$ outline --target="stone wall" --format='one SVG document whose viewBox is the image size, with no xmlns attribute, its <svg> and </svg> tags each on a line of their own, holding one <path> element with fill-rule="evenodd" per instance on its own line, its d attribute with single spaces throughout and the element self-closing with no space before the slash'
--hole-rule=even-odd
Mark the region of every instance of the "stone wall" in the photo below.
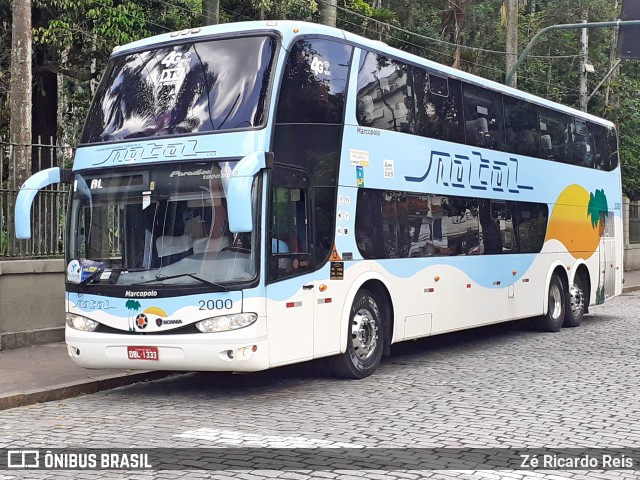
<svg viewBox="0 0 640 480">
<path fill-rule="evenodd" d="M 0 261 L 0 350 L 63 340 L 65 320 L 64 289 L 64 259 L 47 260 L 18 260 Z"/>
</svg>

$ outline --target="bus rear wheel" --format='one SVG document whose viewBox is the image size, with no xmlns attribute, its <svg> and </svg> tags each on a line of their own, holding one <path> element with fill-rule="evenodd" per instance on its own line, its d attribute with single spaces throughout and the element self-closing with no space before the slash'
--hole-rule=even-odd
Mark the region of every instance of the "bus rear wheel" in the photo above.
<svg viewBox="0 0 640 480">
<path fill-rule="evenodd" d="M 566 296 L 566 303 L 564 321 L 563 326 L 568 327 L 575 327 L 579 326 L 585 313 L 586 305 L 585 288 L 581 277 L 577 275 L 572 286 Z"/>
<path fill-rule="evenodd" d="M 384 332 L 383 317 L 375 296 L 366 290 L 362 290 L 357 293 L 351 308 L 347 333 L 347 347 L 344 353 L 330 359 L 330 364 L 335 374 L 343 378 L 360 379 L 370 376 L 379 366 L 383 351 L 384 343 Z"/>
<path fill-rule="evenodd" d="M 547 313 L 535 319 L 534 324 L 537 329 L 541 331 L 552 332 L 556 332 L 560 330 L 563 324 L 565 316 L 565 307 L 566 301 L 563 283 L 557 274 L 553 274 L 550 281 L 547 299 Z"/>
</svg>

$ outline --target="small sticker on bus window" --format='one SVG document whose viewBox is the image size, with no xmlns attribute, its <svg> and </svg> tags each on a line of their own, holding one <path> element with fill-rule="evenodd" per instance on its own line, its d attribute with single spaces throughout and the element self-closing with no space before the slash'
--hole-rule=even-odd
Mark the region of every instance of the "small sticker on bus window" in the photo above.
<svg viewBox="0 0 640 480">
<path fill-rule="evenodd" d="M 384 166 L 383 177 L 387 179 L 393 179 L 394 177 L 394 161 L 392 160 L 386 160 L 385 158 L 384 162 Z"/>
<path fill-rule="evenodd" d="M 362 166 L 357 166 L 356 169 L 356 185 L 359 189 L 364 187 L 364 170 Z"/>
<path fill-rule="evenodd" d="M 488 109 L 485 107 L 481 106 L 477 106 L 477 112 L 482 115 L 488 115 Z"/>
<path fill-rule="evenodd" d="M 151 191 L 145 191 L 144 193 L 143 191 L 142 208 L 144 210 L 150 206 L 151 202 Z"/>
</svg>

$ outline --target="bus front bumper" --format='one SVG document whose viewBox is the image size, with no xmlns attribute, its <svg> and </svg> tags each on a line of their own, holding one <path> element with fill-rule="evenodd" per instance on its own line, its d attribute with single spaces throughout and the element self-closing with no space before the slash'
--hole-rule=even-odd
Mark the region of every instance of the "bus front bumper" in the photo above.
<svg viewBox="0 0 640 480">
<path fill-rule="evenodd" d="M 126 334 L 110 334 L 79 331 L 66 326 L 65 338 L 69 355 L 75 364 L 84 368 L 99 369 L 119 369 L 198 371 L 231 371 L 248 372 L 269 369 L 269 357 L 267 337 L 221 338 L 219 334 L 202 334 L 156 335 L 134 336 Z"/>
</svg>

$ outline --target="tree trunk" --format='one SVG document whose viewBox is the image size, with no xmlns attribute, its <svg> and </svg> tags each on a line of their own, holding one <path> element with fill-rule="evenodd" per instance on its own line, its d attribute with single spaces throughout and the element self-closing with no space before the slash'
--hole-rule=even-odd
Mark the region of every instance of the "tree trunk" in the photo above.
<svg viewBox="0 0 640 480">
<path fill-rule="evenodd" d="M 9 129 L 11 148 L 11 154 L 9 164 L 9 177 L 8 182 L 9 192 L 7 204 L 7 219 L 9 231 L 13 230 L 14 218 L 15 196 L 13 192 L 31 175 L 32 99 L 32 45 L 31 22 L 31 0 L 12 0 L 12 43 L 10 89 L 10 122 Z M 18 255 L 14 235 L 9 235 L 9 255 Z"/>
<path fill-rule="evenodd" d="M 320 9 L 321 11 L 321 18 L 322 24 L 333 27 L 337 26 L 336 25 L 337 11 L 337 0 L 322 0 Z"/>
<path fill-rule="evenodd" d="M 202 0 L 202 26 L 211 25 L 215 25 L 219 23 L 219 0 Z"/>
<path fill-rule="evenodd" d="M 12 0 L 12 45 L 10 91 L 10 141 L 13 145 L 13 161 L 10 167 L 12 186 L 18 187 L 31 175 L 31 153 L 32 129 L 31 125 L 32 115 L 32 45 L 31 22 L 31 0 Z"/>
<path fill-rule="evenodd" d="M 506 75 L 509 74 L 515 65 L 518 57 L 518 24 L 519 0 L 505 0 L 506 16 Z M 515 72 L 512 78 L 511 85 L 516 89 L 517 83 L 517 76 Z"/>
</svg>

